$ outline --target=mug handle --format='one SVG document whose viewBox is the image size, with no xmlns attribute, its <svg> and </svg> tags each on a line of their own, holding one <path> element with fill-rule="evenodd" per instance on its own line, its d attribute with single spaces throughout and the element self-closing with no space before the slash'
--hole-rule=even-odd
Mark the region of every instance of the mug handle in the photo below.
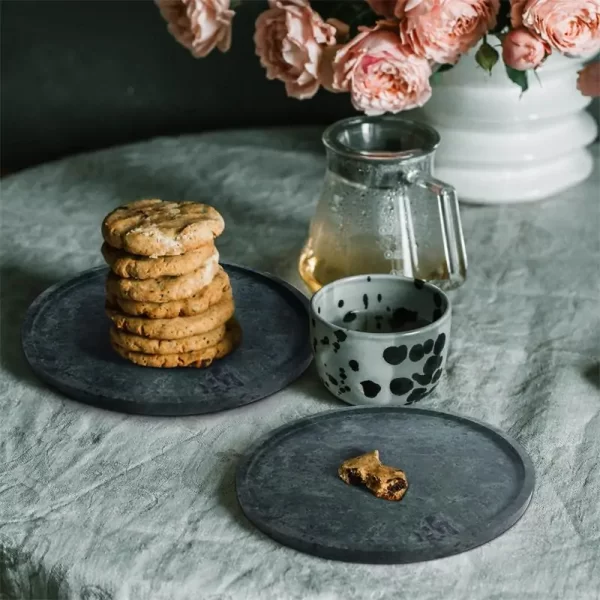
<svg viewBox="0 0 600 600">
<path fill-rule="evenodd" d="M 407 173 L 408 183 L 428 192 L 437 200 L 438 204 L 444 249 L 448 271 L 448 277 L 451 287 L 461 284 L 466 279 L 467 269 L 467 257 L 461 222 L 457 193 L 454 187 L 437 179 L 424 175 L 422 171 L 415 170 Z"/>
</svg>

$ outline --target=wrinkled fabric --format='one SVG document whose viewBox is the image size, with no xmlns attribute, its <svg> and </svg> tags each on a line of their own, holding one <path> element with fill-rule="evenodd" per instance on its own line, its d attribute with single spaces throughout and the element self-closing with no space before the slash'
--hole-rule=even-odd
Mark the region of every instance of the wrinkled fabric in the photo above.
<svg viewBox="0 0 600 600">
<path fill-rule="evenodd" d="M 212 202 L 226 218 L 226 231 L 218 241 L 222 258 L 270 271 L 299 284 L 295 265 L 322 182 L 325 166 L 317 128 L 217 133 L 153 141 L 69 158 L 2 179 L 0 439 L 0 598 L 169 599 L 271 599 L 365 600 L 414 598 L 420 600 L 592 600 L 600 598 L 600 223 L 599 170 L 585 184 L 544 202 L 526 205 L 461 209 L 471 269 L 466 285 L 451 294 L 454 305 L 453 331 L 447 372 L 436 396 L 422 401 L 420 406 L 450 410 L 491 423 L 518 439 L 529 452 L 537 470 L 537 485 L 531 506 L 516 527 L 489 544 L 454 557 L 421 564 L 390 566 L 346 564 L 304 555 L 273 542 L 245 520 L 235 499 L 234 474 L 239 456 L 262 434 L 300 417 L 340 406 L 317 382 L 313 372 L 271 398 L 237 410 L 202 417 L 154 418 L 124 415 L 81 405 L 44 386 L 28 369 L 20 349 L 20 327 L 27 305 L 48 285 L 102 263 L 100 225 L 103 216 L 117 204 L 143 197 Z"/>
</svg>

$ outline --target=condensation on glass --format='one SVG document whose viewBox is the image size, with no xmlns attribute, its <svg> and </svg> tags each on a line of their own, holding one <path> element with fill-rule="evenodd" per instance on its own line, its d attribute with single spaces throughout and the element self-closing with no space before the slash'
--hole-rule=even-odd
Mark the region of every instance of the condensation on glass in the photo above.
<svg viewBox="0 0 600 600">
<path fill-rule="evenodd" d="M 440 140 L 438 133 L 427 125 L 393 116 L 373 117 L 360 116 L 337 122 L 325 131 L 323 140 L 327 153 L 327 170 L 321 195 L 310 228 L 310 233 L 299 260 L 299 273 L 313 293 L 327 283 L 346 276 L 370 273 L 391 273 L 429 281 L 446 290 L 460 286 L 466 278 L 467 261 L 456 193 L 454 188 L 432 177 L 434 154 Z"/>
</svg>

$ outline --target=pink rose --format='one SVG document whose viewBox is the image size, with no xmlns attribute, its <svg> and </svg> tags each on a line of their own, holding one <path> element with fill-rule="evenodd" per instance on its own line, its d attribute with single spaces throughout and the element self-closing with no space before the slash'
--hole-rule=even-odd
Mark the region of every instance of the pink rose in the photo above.
<svg viewBox="0 0 600 600">
<path fill-rule="evenodd" d="M 457 62 L 460 56 L 476 45 L 486 32 L 495 26 L 500 0 L 413 0 L 407 4 L 405 17 L 400 24 L 400 36 L 403 43 L 410 47 L 414 54 L 440 64 Z"/>
<path fill-rule="evenodd" d="M 587 65 L 579 74 L 577 86 L 583 95 L 593 97 L 600 97 L 600 62 L 596 62 Z"/>
<path fill-rule="evenodd" d="M 335 44 L 336 40 L 336 27 L 324 22 L 318 13 L 314 12 L 306 0 L 270 0 L 271 7 L 259 15 L 256 22 L 256 31 L 254 37 L 257 53 L 269 79 L 278 79 L 284 82 L 288 96 L 303 99 L 313 98 L 319 88 L 319 71 L 324 47 Z"/>
<path fill-rule="evenodd" d="M 335 34 L 337 40 L 344 40 L 349 37 L 350 27 L 349 25 L 335 18 L 330 18 L 325 22 L 335 28 Z"/>
<path fill-rule="evenodd" d="M 540 65 L 550 50 L 547 44 L 525 28 L 511 30 L 504 39 L 502 44 L 503 50 L 503 59 L 507 66 L 520 71 L 536 68 Z"/>
<path fill-rule="evenodd" d="M 161 13 L 168 24 L 168 30 L 178 42 L 190 50 L 193 56 L 197 58 L 206 56 L 216 47 L 222 52 L 229 50 L 231 43 L 231 24 L 234 13 L 230 8 L 230 0 L 156 0 Z"/>
<path fill-rule="evenodd" d="M 376 115 L 388 112 L 396 113 L 423 105 L 431 97 L 431 89 L 429 81 L 432 72 L 428 61 L 412 54 L 404 48 L 395 32 L 377 28 L 373 30 L 363 29 L 353 40 L 338 51 L 333 62 L 333 89 L 337 91 L 350 91 L 354 107 L 368 115 Z"/>
<path fill-rule="evenodd" d="M 576 55 L 586 54 L 600 50 L 600 0 L 527 0 L 522 17 L 523 25 L 529 29 L 557 50 L 565 54 Z"/>
<path fill-rule="evenodd" d="M 522 26 L 522 17 L 525 6 L 529 0 L 511 0 L 511 11 L 510 15 L 512 27 L 516 29 Z"/>
</svg>

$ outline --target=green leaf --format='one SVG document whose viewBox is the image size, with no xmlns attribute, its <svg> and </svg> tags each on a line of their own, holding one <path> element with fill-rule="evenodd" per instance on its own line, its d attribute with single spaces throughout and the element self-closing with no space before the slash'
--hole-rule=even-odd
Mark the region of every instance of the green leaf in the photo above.
<svg viewBox="0 0 600 600">
<path fill-rule="evenodd" d="M 358 26 L 373 26 L 377 20 L 381 18 L 376 15 L 364 0 L 343 0 L 340 2 L 329 2 L 325 1 L 313 3 L 313 8 L 318 11 L 324 20 L 328 18 L 334 17 L 348 24 L 350 28 L 350 34 L 353 38 L 358 32 Z"/>
<path fill-rule="evenodd" d="M 436 72 L 430 76 L 430 83 L 431 85 L 435 85 L 439 83 L 441 83 L 442 79 L 441 74 L 442 73 Z"/>
<path fill-rule="evenodd" d="M 438 64 L 434 65 L 432 74 L 429 80 L 431 85 L 436 85 L 442 83 L 443 79 L 443 73 L 455 67 L 451 64 Z"/>
<path fill-rule="evenodd" d="M 499 55 L 498 51 L 494 48 L 486 41 L 484 41 L 479 48 L 475 56 L 475 61 L 485 70 L 491 74 L 493 68 L 497 63 L 499 59 Z"/>
<path fill-rule="evenodd" d="M 324 20 L 334 17 L 347 24 L 350 29 L 350 37 L 354 37 L 358 32 L 358 27 L 363 26 L 371 27 L 375 25 L 376 21 L 380 19 L 365 0 L 353 0 L 331 1 L 320 0 L 312 2 L 313 9 L 317 11 Z"/>
<path fill-rule="evenodd" d="M 512 82 L 518 85 L 521 89 L 523 93 L 527 91 L 529 87 L 528 79 L 528 75 L 526 71 L 519 71 L 510 67 L 507 65 L 505 65 L 507 75 Z"/>
<path fill-rule="evenodd" d="M 510 2 L 506 1 L 501 3 L 499 11 L 497 17 L 496 22 L 496 26 L 489 33 L 496 34 L 502 32 L 506 30 L 510 27 L 510 16 L 511 6 Z"/>
</svg>

